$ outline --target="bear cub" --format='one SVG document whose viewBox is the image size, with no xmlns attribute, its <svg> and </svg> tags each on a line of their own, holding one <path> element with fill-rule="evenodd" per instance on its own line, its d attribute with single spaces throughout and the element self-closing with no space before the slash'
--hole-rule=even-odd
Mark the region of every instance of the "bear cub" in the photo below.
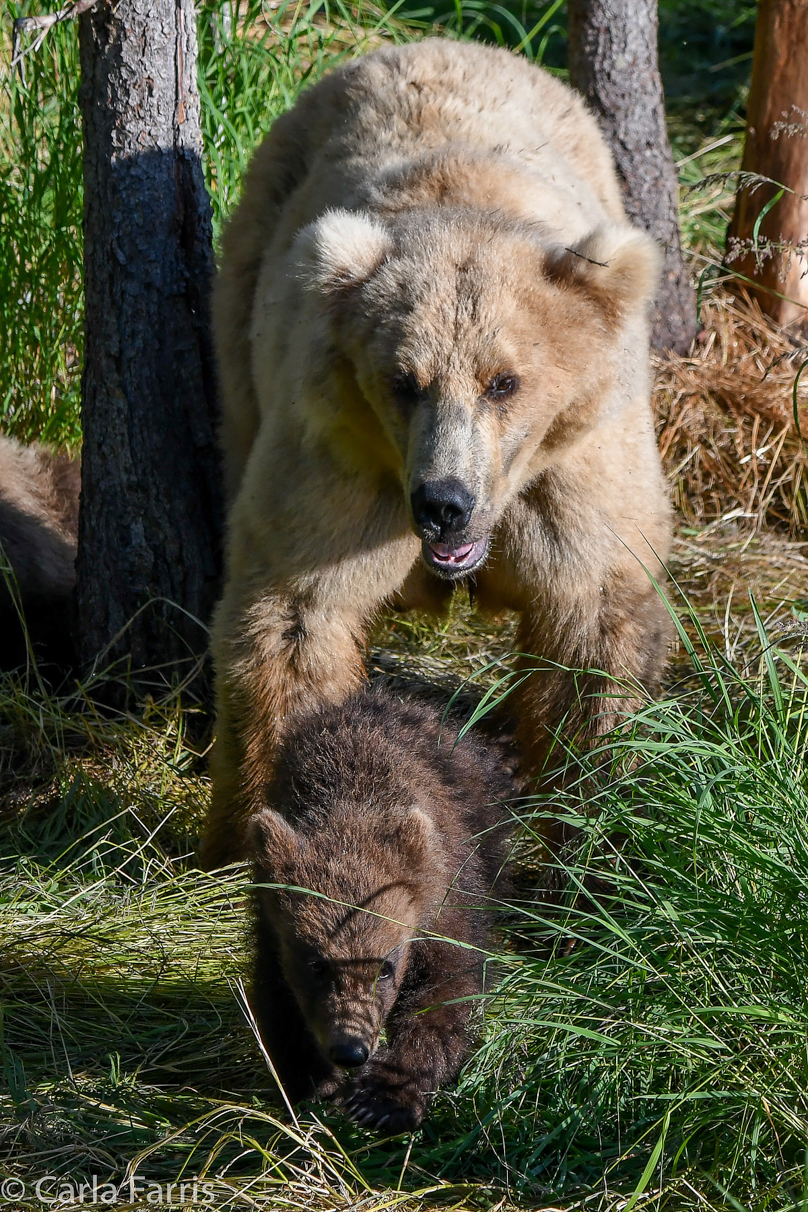
<svg viewBox="0 0 808 1212">
<path fill-rule="evenodd" d="M 254 816 L 248 830 L 256 876 L 256 937 L 253 1006 L 261 1037 L 289 1099 L 334 1095 L 349 1117 L 361 1125 L 391 1134 L 415 1129 L 423 1119 L 432 1092 L 456 1078 L 469 1047 L 469 1017 L 484 987 L 484 951 L 490 947 L 494 899 L 504 895 L 510 816 L 504 803 L 515 790 L 501 760 L 479 740 L 467 736 L 457 743 L 458 725 L 444 723 L 432 708 L 376 690 L 359 693 L 342 705 L 325 707 L 297 719 L 285 737 L 266 807 Z"/>
<path fill-rule="evenodd" d="M 26 641 L 14 597 L 18 594 L 28 634 L 38 660 L 64 668 L 75 664 L 73 589 L 75 585 L 75 560 L 77 551 L 80 486 L 80 461 L 53 453 L 38 443 L 26 446 L 5 435 L 0 435 L 0 540 L 3 562 L 10 566 L 17 584 L 14 593 L 0 570 L 0 668 L 14 668 L 26 662 Z"/>
</svg>

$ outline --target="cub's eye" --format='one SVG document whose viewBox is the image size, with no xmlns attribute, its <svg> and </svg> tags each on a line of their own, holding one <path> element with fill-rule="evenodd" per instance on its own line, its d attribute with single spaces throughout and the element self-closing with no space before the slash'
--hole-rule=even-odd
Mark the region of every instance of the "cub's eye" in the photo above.
<svg viewBox="0 0 808 1212">
<path fill-rule="evenodd" d="M 426 398 L 427 392 L 421 388 L 414 374 L 403 371 L 393 377 L 391 384 L 393 393 L 399 403 L 403 405 L 414 406 Z"/>
<path fill-rule="evenodd" d="M 391 979 L 395 974 L 395 967 L 391 962 L 385 961 L 381 966 L 379 973 L 379 979 L 384 980 Z"/>
<path fill-rule="evenodd" d="M 309 960 L 308 966 L 311 973 L 318 977 L 324 978 L 330 973 L 330 966 L 326 960 L 320 957 L 316 957 Z"/>
<path fill-rule="evenodd" d="M 489 398 L 500 400 L 512 396 L 518 391 L 520 384 L 518 376 L 509 372 L 505 372 L 497 375 L 492 379 L 487 389 L 486 394 Z"/>
</svg>

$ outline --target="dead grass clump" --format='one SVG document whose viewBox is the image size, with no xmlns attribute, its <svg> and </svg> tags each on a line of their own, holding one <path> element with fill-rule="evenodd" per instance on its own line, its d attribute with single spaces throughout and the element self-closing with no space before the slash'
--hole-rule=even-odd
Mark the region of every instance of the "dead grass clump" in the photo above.
<svg viewBox="0 0 808 1212">
<path fill-rule="evenodd" d="M 720 520 L 747 519 L 752 529 L 767 525 L 795 534 L 808 528 L 808 423 L 808 361 L 808 348 L 799 346 L 764 317 L 756 303 L 717 291 L 702 308 L 702 328 L 695 352 L 689 357 L 673 357 L 657 360 L 654 404 L 658 436 L 665 469 L 673 486 L 675 503 L 688 523 L 699 525 Z"/>
</svg>

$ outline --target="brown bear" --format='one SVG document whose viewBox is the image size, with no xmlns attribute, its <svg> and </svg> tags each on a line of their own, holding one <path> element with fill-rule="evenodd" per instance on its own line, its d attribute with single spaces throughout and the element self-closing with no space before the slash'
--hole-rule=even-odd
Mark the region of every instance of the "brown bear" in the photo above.
<svg viewBox="0 0 808 1212">
<path fill-rule="evenodd" d="M 483 610 L 520 612 L 517 646 L 523 667 L 537 670 L 518 687 L 519 737 L 524 770 L 540 774 L 559 728 L 583 742 L 607 732 L 658 678 L 666 653 L 668 613 L 648 574 L 658 578 L 670 544 L 671 518 L 649 406 L 648 306 L 655 292 L 659 257 L 652 239 L 627 224 L 609 151 L 582 100 L 560 81 L 504 49 L 430 39 L 411 46 L 387 47 L 336 69 L 279 119 L 251 162 L 240 203 L 226 229 L 213 305 L 223 405 L 223 440 L 229 509 L 226 584 L 211 636 L 217 674 L 218 734 L 212 760 L 213 796 L 201 858 L 210 867 L 245 856 L 245 824 L 259 805 L 279 741 L 297 711 L 343 700 L 364 680 L 362 647 L 376 612 L 391 599 L 440 609 L 457 581 L 470 577 Z"/>
<path fill-rule="evenodd" d="M 74 662 L 74 609 L 75 561 L 77 549 L 80 470 L 78 460 L 54 454 L 38 444 L 24 445 L 9 437 L 0 435 L 0 545 L 7 571 L 0 579 L 0 668 L 14 668 L 26 661 L 26 643 L 20 611 L 36 658 L 64 667 Z"/>
<path fill-rule="evenodd" d="M 431 1093 L 456 1077 L 468 1047 L 468 1019 L 482 992 L 486 950 L 490 949 L 493 899 L 504 894 L 510 815 L 504 802 L 513 792 L 508 774 L 490 749 L 468 736 L 457 742 L 457 726 L 444 724 L 430 707 L 376 691 L 357 694 L 340 706 L 327 706 L 297 719 L 282 744 L 267 807 L 253 817 L 247 830 L 256 868 L 256 958 L 252 1000 L 260 1034 L 288 1098 L 334 1094 L 356 1122 L 391 1134 L 414 1128 L 421 1122 Z"/>
</svg>

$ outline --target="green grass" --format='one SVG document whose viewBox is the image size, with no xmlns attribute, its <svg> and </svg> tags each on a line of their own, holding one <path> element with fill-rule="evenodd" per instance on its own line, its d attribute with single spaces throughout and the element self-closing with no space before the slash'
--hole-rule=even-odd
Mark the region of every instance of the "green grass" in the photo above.
<svg viewBox="0 0 808 1212">
<path fill-rule="evenodd" d="M 3 335 L 0 362 L 0 412 L 6 429 L 25 439 L 40 437 L 54 444 L 75 446 L 80 440 L 80 378 L 83 306 L 81 220 L 81 136 L 77 97 L 79 69 L 75 30 L 57 26 L 38 54 L 26 59 L 25 80 L 9 73 L 11 20 L 23 9 L 18 5 L 0 3 L 2 28 L 0 48 L 0 331 Z"/>
<path fill-rule="evenodd" d="M 703 637 L 696 648 L 679 629 L 690 654 L 697 688 L 646 706 L 614 749 L 590 755 L 580 772 L 582 795 L 571 787 L 566 816 L 584 832 L 575 858 L 560 865 L 572 886 L 563 910 L 552 914 L 524 904 L 515 927 L 521 942 L 547 958 L 526 960 L 505 979 L 498 1026 L 466 1075 L 464 1091 L 480 1109 L 502 1102 L 505 1109 L 489 1119 L 485 1134 L 515 1174 L 543 1181 L 555 1196 L 575 1186 L 664 1193 L 679 1206 L 697 1198 L 721 1205 L 724 1190 L 744 1207 L 802 1207 L 808 1158 L 808 1006 L 804 997 L 808 972 L 808 679 L 787 648 L 774 646 L 759 626 L 760 647 L 752 670 L 737 671 Z M 585 893 L 593 884 L 601 890 L 595 902 Z M 581 817 L 580 800 L 589 803 L 592 815 Z"/>
</svg>

